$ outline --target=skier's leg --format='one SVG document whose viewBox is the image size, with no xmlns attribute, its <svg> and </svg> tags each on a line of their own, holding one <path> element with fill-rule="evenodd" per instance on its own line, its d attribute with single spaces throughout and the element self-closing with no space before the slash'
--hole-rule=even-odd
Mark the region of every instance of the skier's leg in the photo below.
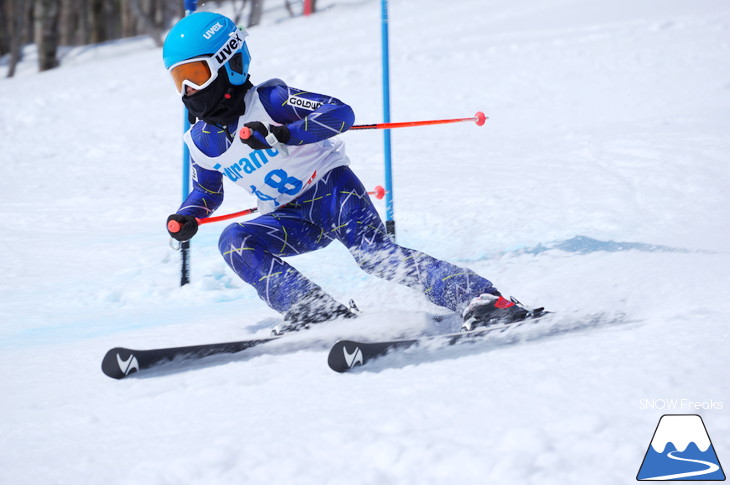
<svg viewBox="0 0 730 485">
<path fill-rule="evenodd" d="M 231 224 L 222 233 L 219 240 L 219 249 L 227 264 L 246 282 L 254 286 L 260 297 L 271 307 L 280 312 L 286 312 L 309 293 L 321 289 L 280 258 L 301 254 L 327 246 L 333 239 L 326 237 L 322 229 L 282 209 L 246 222 Z"/>
<path fill-rule="evenodd" d="M 471 299 L 483 293 L 499 294 L 490 281 L 469 270 L 435 258 L 418 251 L 399 246 L 390 239 L 381 220 L 361 182 L 347 167 L 341 167 L 333 171 L 338 171 L 337 176 L 331 179 L 333 197 L 329 205 L 332 233 L 347 247 L 362 269 L 373 275 L 420 290 L 431 302 L 458 312 L 462 311 Z"/>
<path fill-rule="evenodd" d="M 498 293 L 490 281 L 467 268 L 460 267 L 418 251 L 397 245 L 387 236 L 382 240 L 373 239 L 366 246 L 357 243 L 349 248 L 351 253 L 362 269 L 373 275 L 411 287 L 420 291 L 434 304 L 448 308 L 456 312 L 461 312 L 471 299 L 483 293 Z M 366 229 L 361 234 L 354 234 L 353 243 L 360 237 L 362 241 L 372 238 L 372 233 Z M 377 241 L 378 245 L 372 244 Z"/>
</svg>

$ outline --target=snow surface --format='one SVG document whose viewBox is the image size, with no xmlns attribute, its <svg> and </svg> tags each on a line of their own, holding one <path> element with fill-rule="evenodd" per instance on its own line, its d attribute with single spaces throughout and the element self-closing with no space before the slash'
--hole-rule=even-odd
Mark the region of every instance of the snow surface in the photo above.
<svg viewBox="0 0 730 485">
<path fill-rule="evenodd" d="M 160 50 L 143 38 L 67 50 L 60 69 L 39 74 L 26 62 L 15 78 L 0 81 L 1 238 L 0 325 L 0 484 L 162 484 L 195 483 L 501 484 L 632 483 L 662 413 L 701 414 L 721 462 L 730 461 L 729 331 L 730 83 L 730 4 L 725 0 L 525 0 L 518 2 L 487 0 L 403 0 L 390 4 L 392 120 L 462 118 L 482 109 L 490 118 L 485 126 L 457 124 L 392 131 L 398 242 L 476 270 L 522 301 L 555 310 L 564 322 L 601 321 L 580 331 L 395 355 L 349 374 L 335 374 L 326 366 L 326 349 L 339 336 L 378 338 L 452 329 L 459 319 L 449 318 L 437 329 L 426 315 L 445 314 L 418 294 L 363 274 L 340 245 L 293 259 L 292 263 L 343 301 L 353 297 L 365 314 L 359 321 L 315 329 L 271 350 L 175 365 L 149 375 L 115 381 L 100 373 L 101 358 L 110 347 L 148 348 L 232 340 L 267 334 L 277 317 L 226 267 L 215 247 L 224 224 L 205 225 L 193 241 L 191 285 L 179 288 L 179 255 L 169 248 L 163 221 L 180 203 L 181 104 L 161 63 Z M 275 2 L 249 38 L 254 83 L 278 76 L 293 86 L 331 94 L 354 106 L 359 124 L 381 121 L 379 1 L 339 0 L 314 17 L 289 19 Z M 383 183 L 382 132 L 344 133 L 354 168 L 369 188 Z M 219 215 L 255 205 L 248 195 L 232 187 Z"/>
</svg>

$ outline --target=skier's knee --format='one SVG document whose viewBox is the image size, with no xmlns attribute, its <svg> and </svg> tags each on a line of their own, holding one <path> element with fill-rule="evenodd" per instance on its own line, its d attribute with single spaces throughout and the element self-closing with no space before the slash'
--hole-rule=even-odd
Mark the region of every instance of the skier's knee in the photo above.
<svg viewBox="0 0 730 485">
<path fill-rule="evenodd" d="M 241 244 L 246 237 L 250 235 L 245 226 L 245 225 L 236 223 L 228 226 L 223 230 L 219 238 L 218 246 L 221 253 L 224 254 L 232 248 L 240 247 Z"/>
</svg>

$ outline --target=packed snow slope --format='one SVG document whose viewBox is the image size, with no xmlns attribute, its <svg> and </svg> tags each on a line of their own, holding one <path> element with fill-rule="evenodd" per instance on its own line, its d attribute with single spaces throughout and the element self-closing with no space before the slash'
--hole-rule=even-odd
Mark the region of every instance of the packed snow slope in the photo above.
<svg viewBox="0 0 730 485">
<path fill-rule="evenodd" d="M 61 68 L 37 75 L 30 49 L 17 77 L 0 81 L 1 196 L 0 366 L 0 484 L 231 484 L 235 483 L 358 484 L 632 484 L 662 413 L 701 414 L 721 463 L 730 463 L 729 325 L 730 89 L 730 5 L 726 0 L 525 0 L 518 2 L 487 0 L 403 0 L 392 3 L 390 12 L 392 115 L 393 121 L 466 117 L 481 109 L 490 117 L 483 128 L 470 123 L 392 131 L 398 242 L 472 269 L 491 279 L 502 292 L 555 311 L 560 324 L 580 328 L 554 335 L 534 334 L 499 342 L 400 353 L 348 374 L 335 374 L 326 367 L 326 348 L 339 337 L 381 338 L 453 329 L 459 318 L 429 324 L 428 315 L 448 313 L 428 305 L 421 295 L 361 273 L 346 250 L 337 245 L 289 261 L 341 300 L 355 299 L 364 314 L 359 320 L 312 330 L 270 350 L 174 365 L 148 375 L 114 381 L 100 373 L 101 356 L 111 347 L 148 348 L 231 340 L 266 335 L 278 316 L 229 270 L 217 253 L 217 237 L 226 224 L 204 225 L 192 243 L 192 284 L 179 288 L 179 254 L 169 248 L 164 222 L 180 203 L 181 105 L 152 41 L 142 38 L 65 51 Z M 358 123 L 381 122 L 380 1 L 339 0 L 310 18 L 290 18 L 275 1 L 249 39 L 254 83 L 278 76 L 295 87 L 331 94 L 354 106 Z M 370 188 L 383 183 L 381 131 L 344 133 L 353 168 Z M 230 186 L 221 214 L 249 208 L 254 200 Z"/>
</svg>

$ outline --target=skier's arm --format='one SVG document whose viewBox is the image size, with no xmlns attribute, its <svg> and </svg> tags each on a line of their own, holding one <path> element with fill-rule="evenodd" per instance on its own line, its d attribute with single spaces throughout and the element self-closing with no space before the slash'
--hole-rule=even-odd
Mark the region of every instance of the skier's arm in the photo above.
<svg viewBox="0 0 730 485">
<path fill-rule="evenodd" d="M 167 226 L 170 236 L 180 241 L 186 241 L 190 239 L 198 232 L 198 219 L 202 219 L 211 215 L 221 204 L 223 200 L 223 190 L 222 175 L 215 171 L 203 169 L 193 162 L 192 166 L 193 180 L 193 189 L 177 211 L 169 216 L 167 220 Z M 177 225 L 170 225 L 171 221 L 175 221 Z"/>
<path fill-rule="evenodd" d="M 193 161 L 192 168 L 193 189 L 179 208 L 176 213 L 182 215 L 188 215 L 201 219 L 210 216 L 222 203 L 224 198 L 223 181 L 223 177 L 220 172 L 203 169 Z"/>
<path fill-rule="evenodd" d="M 168 231 L 172 237 L 180 241 L 187 241 L 196 234 L 198 227 L 197 219 L 207 218 L 220 206 L 224 199 L 223 182 L 223 175 L 216 171 L 204 169 L 193 160 L 192 167 L 193 189 L 176 212 L 168 217 Z M 194 144 L 205 154 L 212 157 L 217 156 L 224 152 L 230 144 L 230 137 L 220 127 L 211 127 L 199 121 L 191 130 L 191 134 Z M 177 224 L 171 224 L 174 220 Z"/>
<path fill-rule="evenodd" d="M 197 164 L 193 158 L 192 169 L 193 189 L 179 208 L 177 214 L 203 218 L 209 217 L 222 203 L 224 198 L 223 183 L 223 176 L 219 171 L 205 169 Z M 232 137 L 220 127 L 200 121 L 191 128 L 190 133 L 194 144 L 202 153 L 210 157 L 217 157 L 224 153 L 230 146 Z"/>
<path fill-rule="evenodd" d="M 352 108 L 348 105 L 337 99 L 330 96 L 304 91 L 287 86 L 283 81 L 275 79 L 262 84 L 258 89 L 258 95 L 269 116 L 276 122 L 281 124 L 286 128 L 272 127 L 271 131 L 275 134 L 280 141 L 288 145 L 299 145 L 317 142 L 345 132 L 354 124 L 355 118 Z"/>
</svg>

